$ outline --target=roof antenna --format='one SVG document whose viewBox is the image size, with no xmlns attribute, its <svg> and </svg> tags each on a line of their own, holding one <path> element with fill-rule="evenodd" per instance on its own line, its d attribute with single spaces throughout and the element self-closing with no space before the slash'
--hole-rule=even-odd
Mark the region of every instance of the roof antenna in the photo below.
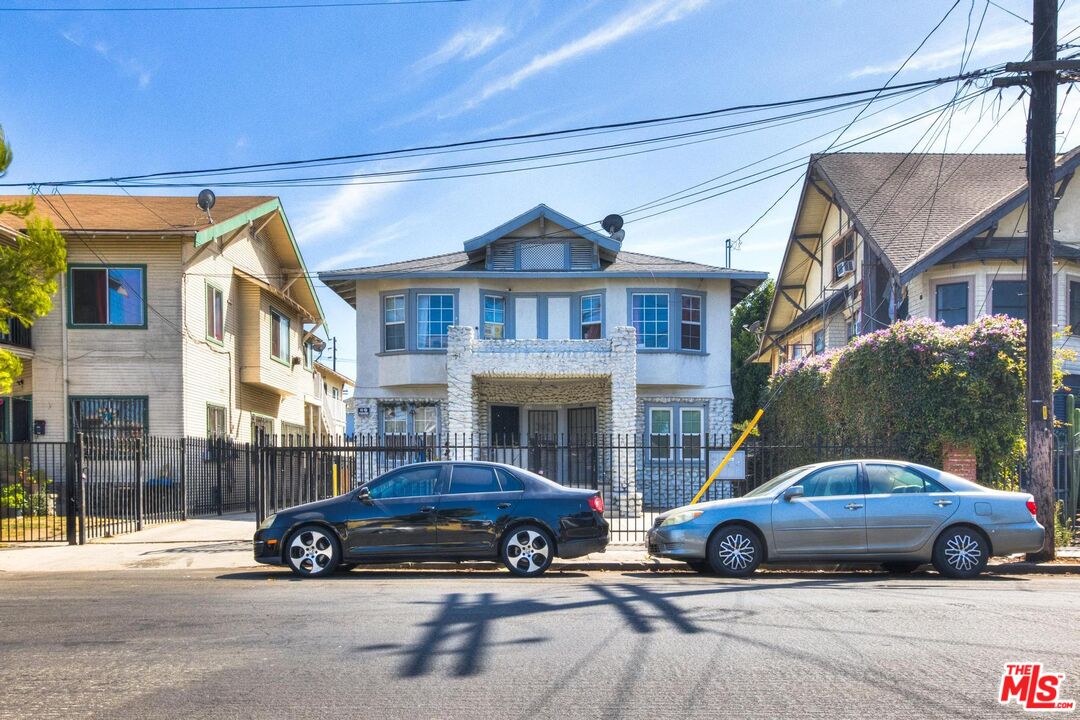
<svg viewBox="0 0 1080 720">
<path fill-rule="evenodd" d="M 603 229 L 607 232 L 612 239 L 617 242 L 622 242 L 625 236 L 625 230 L 623 230 L 624 220 L 619 214 L 610 214 L 604 218 L 601 224 Z"/>
<path fill-rule="evenodd" d="M 216 201 L 216 195 L 211 189 L 204 189 L 199 192 L 197 199 L 197 206 L 204 211 L 211 225 L 214 222 L 212 217 L 210 211 L 214 206 Z"/>
</svg>

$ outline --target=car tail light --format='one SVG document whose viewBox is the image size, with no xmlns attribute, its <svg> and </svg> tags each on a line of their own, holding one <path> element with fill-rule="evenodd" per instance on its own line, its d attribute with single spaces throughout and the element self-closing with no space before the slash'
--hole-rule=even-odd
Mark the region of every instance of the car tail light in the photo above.
<svg viewBox="0 0 1080 720">
<path fill-rule="evenodd" d="M 1037 514 L 1037 507 L 1036 502 L 1032 499 L 1028 499 L 1026 503 L 1026 507 L 1034 518 Z"/>
<path fill-rule="evenodd" d="M 591 509 L 601 514 L 604 512 L 604 503 L 602 497 L 598 494 L 589 498 L 588 503 Z"/>
</svg>

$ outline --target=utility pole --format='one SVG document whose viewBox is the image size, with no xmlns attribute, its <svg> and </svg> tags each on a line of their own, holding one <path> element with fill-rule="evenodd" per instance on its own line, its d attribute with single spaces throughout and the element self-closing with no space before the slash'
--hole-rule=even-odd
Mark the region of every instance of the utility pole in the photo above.
<svg viewBox="0 0 1080 720">
<path fill-rule="evenodd" d="M 336 373 L 336 362 L 337 356 L 336 347 L 337 345 L 336 340 L 336 336 L 331 339 L 332 345 L 332 351 L 333 355 L 332 360 L 332 368 Z"/>
<path fill-rule="evenodd" d="M 1031 95 L 1027 134 L 1028 222 L 1027 274 L 1028 278 L 1027 331 L 1027 467 L 1030 491 L 1036 500 L 1038 520 L 1047 530 L 1042 550 L 1027 556 L 1033 560 L 1049 560 L 1054 558 L 1055 491 L 1053 473 L 1052 328 L 1053 300 L 1052 296 L 1057 93 L 1058 71 L 1075 69 L 1076 61 L 1058 62 L 1057 57 L 1057 0 L 1033 0 L 1033 38 L 1031 62 L 1007 63 L 1006 70 L 1030 74 L 1026 76 L 994 79 L 997 86 L 1029 85 Z"/>
</svg>

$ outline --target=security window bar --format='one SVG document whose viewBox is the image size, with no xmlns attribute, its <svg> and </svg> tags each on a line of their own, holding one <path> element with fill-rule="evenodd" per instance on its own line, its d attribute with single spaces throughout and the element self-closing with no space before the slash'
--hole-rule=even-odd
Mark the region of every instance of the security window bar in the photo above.
<svg viewBox="0 0 1080 720">
<path fill-rule="evenodd" d="M 935 320 L 942 322 L 947 326 L 954 326 L 967 324 L 969 315 L 968 298 L 968 282 L 963 282 L 937 284 L 935 291 Z"/>
<path fill-rule="evenodd" d="M 206 306 L 206 334 L 207 338 L 221 344 L 224 338 L 224 333 L 223 329 L 224 321 L 223 315 L 224 309 L 223 294 L 221 290 L 211 285 L 207 285 Z"/>
<path fill-rule="evenodd" d="M 584 295 L 581 299 L 581 338 L 591 340 L 602 338 L 602 295 Z"/>
<path fill-rule="evenodd" d="M 503 339 L 505 335 L 505 298 L 497 295 L 484 295 L 484 316 L 483 337 L 489 339 Z"/>
<path fill-rule="evenodd" d="M 227 436 L 226 408 L 221 406 L 207 405 L 207 437 L 212 438 L 223 438 Z"/>
<path fill-rule="evenodd" d="M 406 302 L 404 294 L 383 297 L 384 351 L 400 351 L 406 349 Z"/>
<path fill-rule="evenodd" d="M 647 349 L 667 349 L 669 345 L 669 296 L 665 293 L 634 293 L 632 297 L 632 324 L 637 333 L 637 347 Z"/>
<path fill-rule="evenodd" d="M 290 343 L 289 339 L 290 319 L 280 312 L 272 308 L 270 311 L 271 321 L 271 356 L 276 359 L 285 362 L 289 362 Z"/>
<path fill-rule="evenodd" d="M 123 439 L 131 439 L 145 436 L 148 423 L 148 400 L 144 398 L 116 397 L 83 397 L 70 399 L 72 429 L 73 433 L 82 433 L 99 438 L 118 440 Z"/>
<path fill-rule="evenodd" d="M 146 323 L 145 272 L 144 268 L 126 267 L 96 267 L 92 268 L 72 268 L 69 275 L 71 308 L 70 319 L 72 326 L 144 327 Z"/>
<path fill-rule="evenodd" d="M 445 349 L 447 345 L 448 328 L 454 323 L 454 295 L 445 294 L 419 294 L 417 298 L 417 348 L 422 350 L 435 349 Z"/>
<path fill-rule="evenodd" d="M 681 319 L 680 346 L 682 350 L 698 351 L 702 350 L 702 297 L 694 295 L 681 295 Z"/>
</svg>

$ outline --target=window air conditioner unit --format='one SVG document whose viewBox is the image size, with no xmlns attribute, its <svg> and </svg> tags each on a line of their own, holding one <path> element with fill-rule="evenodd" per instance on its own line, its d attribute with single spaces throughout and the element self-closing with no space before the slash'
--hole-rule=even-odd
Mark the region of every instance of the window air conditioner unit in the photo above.
<svg viewBox="0 0 1080 720">
<path fill-rule="evenodd" d="M 854 272 L 854 264 L 853 260 L 843 260 L 836 263 L 835 268 L 835 274 L 837 278 L 843 277 Z"/>
</svg>

